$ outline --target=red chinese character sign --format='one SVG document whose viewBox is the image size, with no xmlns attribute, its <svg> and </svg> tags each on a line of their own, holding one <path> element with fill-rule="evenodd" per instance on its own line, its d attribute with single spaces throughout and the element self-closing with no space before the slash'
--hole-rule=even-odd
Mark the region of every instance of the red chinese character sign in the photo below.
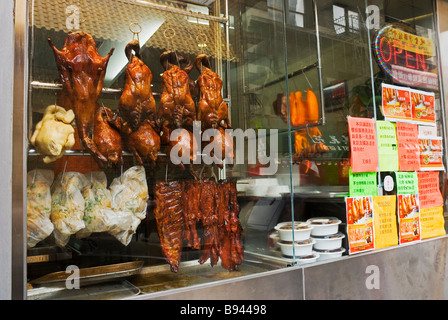
<svg viewBox="0 0 448 320">
<path fill-rule="evenodd" d="M 353 173 L 366 172 L 374 172 L 378 171 L 378 154 L 376 130 L 376 123 L 374 119 L 364 118 L 348 117 L 348 124 L 350 141 L 351 151 L 351 155 L 350 159 L 351 169 Z"/>
</svg>

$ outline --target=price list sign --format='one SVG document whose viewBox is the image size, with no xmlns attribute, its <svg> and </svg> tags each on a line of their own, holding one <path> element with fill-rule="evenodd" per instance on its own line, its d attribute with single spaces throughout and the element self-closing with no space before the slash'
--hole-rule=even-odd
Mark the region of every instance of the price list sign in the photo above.
<svg viewBox="0 0 448 320">
<path fill-rule="evenodd" d="M 393 123 L 386 121 L 377 121 L 378 143 L 378 147 L 379 159 L 381 159 L 379 163 L 379 168 L 381 172 L 398 171 L 398 152 L 396 131 L 395 126 Z"/>
<path fill-rule="evenodd" d="M 348 117 L 348 123 L 351 153 L 350 163 L 352 172 L 356 173 L 363 172 L 378 172 L 378 151 L 376 133 L 376 123 L 374 119 L 364 118 Z"/>
<path fill-rule="evenodd" d="M 418 188 L 418 179 L 417 172 L 396 172 L 397 182 L 397 191 L 398 195 L 397 198 L 399 239 L 401 244 L 421 240 L 420 210 Z"/>
<path fill-rule="evenodd" d="M 399 171 L 419 171 L 420 167 L 420 160 L 419 156 L 420 152 L 418 135 L 419 133 L 418 124 L 413 124 L 398 122 L 396 130 L 397 130 L 398 153 L 399 157 Z"/>
</svg>

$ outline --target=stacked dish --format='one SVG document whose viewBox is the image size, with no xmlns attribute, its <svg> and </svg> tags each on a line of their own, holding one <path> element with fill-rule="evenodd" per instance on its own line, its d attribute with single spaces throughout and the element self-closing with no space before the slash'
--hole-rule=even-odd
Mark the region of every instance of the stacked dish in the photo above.
<svg viewBox="0 0 448 320">
<path fill-rule="evenodd" d="M 311 233 L 313 229 L 308 223 L 302 222 L 285 222 L 277 224 L 275 228 L 278 232 L 279 239 L 278 244 L 283 255 L 289 257 L 295 256 L 299 263 L 310 263 L 316 261 L 319 256 L 318 254 L 312 251 L 315 240 L 311 238 Z"/>
<path fill-rule="evenodd" d="M 314 218 L 307 220 L 307 224 L 309 224 L 312 229 L 311 234 L 311 238 L 314 242 L 313 247 L 313 251 L 319 255 L 318 261 L 333 259 L 339 257 L 341 257 L 345 250 L 342 246 L 342 241 L 345 237 L 344 233 L 338 232 L 339 226 L 341 222 L 339 219 L 332 217 L 324 217 L 320 218 Z"/>
</svg>

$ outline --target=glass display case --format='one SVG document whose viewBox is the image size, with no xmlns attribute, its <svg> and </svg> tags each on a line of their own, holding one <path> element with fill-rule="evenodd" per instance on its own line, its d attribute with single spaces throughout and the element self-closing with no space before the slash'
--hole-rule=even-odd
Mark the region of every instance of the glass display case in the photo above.
<svg viewBox="0 0 448 320">
<path fill-rule="evenodd" d="M 278 270 L 344 260 L 353 250 L 349 199 L 366 198 L 380 211 L 371 196 L 401 196 L 396 187 L 389 188 L 384 184 L 391 175 L 396 186 L 400 184 L 398 172 L 429 172 L 437 176 L 436 193 L 444 188 L 445 152 L 440 152 L 440 166 L 403 170 L 395 170 L 379 166 L 373 173 L 376 194 L 355 194 L 351 187 L 361 170 L 352 170 L 357 157 L 349 129 L 350 119 L 367 119 L 394 125 L 404 123 L 431 129 L 431 134 L 420 141 L 437 141 L 445 151 L 444 102 L 441 98 L 434 3 L 409 1 L 223 0 L 118 0 L 72 1 L 28 0 L 28 19 L 26 131 L 26 159 L 23 170 L 26 177 L 26 278 L 28 299 L 116 299 L 137 297 Z M 397 118 L 406 107 L 399 106 L 391 115 L 386 107 L 385 91 L 397 87 L 412 93 L 414 97 L 432 96 L 432 105 L 419 112 L 419 119 Z M 427 219 L 444 218 L 443 202 L 432 207 L 443 208 Z M 392 223 L 400 229 L 399 202 L 395 202 L 397 217 Z M 330 248 L 324 244 L 328 236 L 337 242 Z M 398 230 L 397 241 L 388 246 L 399 246 L 403 236 Z"/>
</svg>

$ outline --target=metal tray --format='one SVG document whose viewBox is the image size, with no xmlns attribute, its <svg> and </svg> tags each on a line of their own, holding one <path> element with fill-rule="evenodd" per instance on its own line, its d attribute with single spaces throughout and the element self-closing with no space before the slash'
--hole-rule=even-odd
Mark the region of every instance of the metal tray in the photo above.
<svg viewBox="0 0 448 320">
<path fill-rule="evenodd" d="M 251 255 L 245 251 L 245 257 L 242 264 L 239 266 L 237 271 L 229 271 L 221 267 L 219 260 L 217 265 L 212 267 L 208 261 L 203 264 L 199 264 L 198 260 L 192 261 L 180 262 L 178 274 L 171 272 L 168 264 L 144 267 L 139 274 L 129 278 L 130 282 L 137 287 L 144 293 L 149 293 L 201 284 L 216 281 L 236 278 L 243 276 L 283 268 L 288 264 L 277 259 L 264 259 L 264 257 Z"/>
<path fill-rule="evenodd" d="M 27 300 L 113 300 L 126 298 L 140 294 L 140 290 L 127 281 L 125 280 L 113 280 L 108 282 L 86 286 L 79 289 L 74 289 L 70 290 L 62 287 L 45 287 L 30 289 L 27 293 Z"/>
<path fill-rule="evenodd" d="M 134 262 L 129 262 L 109 265 L 85 268 L 79 269 L 79 278 L 80 286 L 83 286 L 118 278 L 131 276 L 139 273 L 143 265 L 143 261 L 132 261 Z M 71 274 L 64 271 L 60 271 L 58 272 L 51 273 L 37 279 L 30 281 L 31 286 L 43 286 L 64 287 L 65 289 L 67 279 Z"/>
</svg>

